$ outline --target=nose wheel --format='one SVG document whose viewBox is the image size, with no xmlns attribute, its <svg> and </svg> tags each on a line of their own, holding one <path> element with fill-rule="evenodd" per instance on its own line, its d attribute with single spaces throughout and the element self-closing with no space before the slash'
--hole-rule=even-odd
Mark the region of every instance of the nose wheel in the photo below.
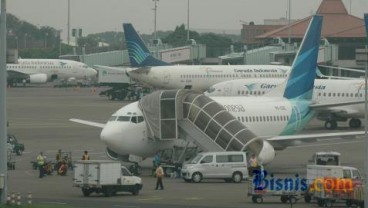
<svg viewBox="0 0 368 208">
<path fill-rule="evenodd" d="M 336 121 L 334 120 L 327 120 L 325 123 L 325 128 L 329 130 L 335 130 L 336 129 L 338 125 Z"/>
</svg>

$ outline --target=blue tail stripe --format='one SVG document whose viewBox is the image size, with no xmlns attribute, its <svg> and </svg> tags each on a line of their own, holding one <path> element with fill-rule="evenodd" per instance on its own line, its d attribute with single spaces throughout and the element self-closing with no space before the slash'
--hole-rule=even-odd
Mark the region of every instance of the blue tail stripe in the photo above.
<svg viewBox="0 0 368 208">
<path fill-rule="evenodd" d="M 141 38 L 135 30 L 133 26 L 131 24 L 127 23 L 128 24 L 123 24 L 124 33 L 126 41 L 129 57 L 130 63 L 132 67 L 139 67 L 158 66 L 162 66 L 169 65 L 168 63 L 164 62 L 153 57 Z"/>
<path fill-rule="evenodd" d="M 316 71 L 320 37 L 322 25 L 322 16 L 315 15 L 311 20 L 308 28 L 301 45 L 299 50 L 293 63 L 291 72 L 284 93 L 284 97 L 288 99 L 311 99 L 313 90 L 314 80 L 316 76 Z"/>
</svg>

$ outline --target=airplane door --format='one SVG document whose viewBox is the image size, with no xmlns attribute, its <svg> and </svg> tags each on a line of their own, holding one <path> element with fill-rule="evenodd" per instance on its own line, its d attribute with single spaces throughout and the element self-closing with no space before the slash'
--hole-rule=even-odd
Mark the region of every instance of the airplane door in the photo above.
<svg viewBox="0 0 368 208">
<path fill-rule="evenodd" d="M 231 89 L 232 91 L 232 85 L 234 84 L 230 83 L 227 83 L 224 87 L 224 95 L 227 96 L 232 95 Z"/>
</svg>

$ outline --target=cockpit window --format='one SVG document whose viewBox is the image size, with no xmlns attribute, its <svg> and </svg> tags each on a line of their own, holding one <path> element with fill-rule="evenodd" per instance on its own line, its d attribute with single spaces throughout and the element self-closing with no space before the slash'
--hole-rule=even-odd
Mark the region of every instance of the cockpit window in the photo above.
<svg viewBox="0 0 368 208">
<path fill-rule="evenodd" d="M 144 121 L 144 117 L 142 116 L 136 116 L 138 117 L 133 116 L 131 119 L 131 122 L 134 123 L 140 123 Z"/>
<path fill-rule="evenodd" d="M 216 89 L 214 87 L 210 87 L 207 91 L 207 93 L 211 93 L 215 91 Z"/>
<path fill-rule="evenodd" d="M 111 116 L 109 120 L 110 121 L 115 121 L 117 117 L 118 116 Z"/>
<path fill-rule="evenodd" d="M 131 122 L 134 123 L 138 123 L 137 117 L 135 116 L 134 115 L 131 119 Z"/>
<path fill-rule="evenodd" d="M 117 120 L 119 121 L 126 122 L 130 121 L 130 118 L 132 117 L 128 116 L 119 116 Z"/>
<path fill-rule="evenodd" d="M 144 121 L 144 117 L 142 116 L 138 116 L 138 123 L 140 123 Z"/>
<path fill-rule="evenodd" d="M 89 68 L 89 66 L 87 65 L 82 65 L 83 68 Z"/>
</svg>

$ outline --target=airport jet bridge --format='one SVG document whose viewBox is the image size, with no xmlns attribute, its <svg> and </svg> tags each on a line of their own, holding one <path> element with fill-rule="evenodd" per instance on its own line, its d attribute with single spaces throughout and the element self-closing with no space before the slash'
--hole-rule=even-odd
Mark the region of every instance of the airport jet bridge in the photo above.
<svg viewBox="0 0 368 208">
<path fill-rule="evenodd" d="M 139 105 L 145 117 L 147 124 L 149 138 L 163 140 L 190 139 L 204 151 L 249 151 L 258 154 L 262 149 L 264 141 L 258 138 L 239 121 L 233 116 L 222 106 L 208 97 L 188 90 L 168 90 L 166 91 L 157 91 L 146 96 L 141 99 Z"/>
</svg>

